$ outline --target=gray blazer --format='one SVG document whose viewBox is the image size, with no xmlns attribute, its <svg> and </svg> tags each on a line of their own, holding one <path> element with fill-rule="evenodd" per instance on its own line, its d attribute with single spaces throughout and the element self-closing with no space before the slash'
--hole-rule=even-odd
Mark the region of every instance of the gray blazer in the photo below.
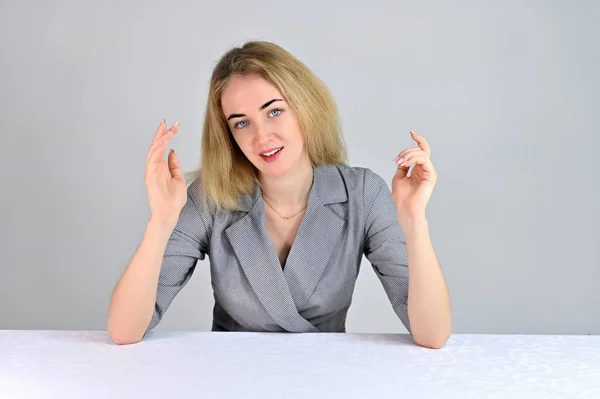
<svg viewBox="0 0 600 399">
<path fill-rule="evenodd" d="M 406 245 L 389 188 L 381 177 L 367 168 L 338 165 L 314 167 L 314 181 L 309 194 L 308 206 L 283 269 L 266 230 L 264 204 L 258 184 L 253 193 L 243 198 L 241 210 L 210 214 L 202 212 L 198 190 L 199 180 L 193 181 L 188 188 L 188 200 L 167 245 L 160 273 L 154 314 L 147 328 L 146 333 L 158 324 L 174 298 L 190 279 L 198 261 L 209 255 L 214 302 L 212 331 L 311 332 L 345 332 L 345 323 L 363 254 L 368 259 L 381 282 L 395 312 L 410 333 L 407 311 L 408 273 Z"/>
</svg>

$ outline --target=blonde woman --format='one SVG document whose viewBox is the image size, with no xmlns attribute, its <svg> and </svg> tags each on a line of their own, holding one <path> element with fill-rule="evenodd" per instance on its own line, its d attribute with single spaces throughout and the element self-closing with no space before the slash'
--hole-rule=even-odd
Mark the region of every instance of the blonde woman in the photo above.
<svg viewBox="0 0 600 399">
<path fill-rule="evenodd" d="M 135 343 L 159 323 L 175 296 L 189 280 L 198 260 L 209 258 L 215 299 L 212 331 L 311 332 L 345 332 L 345 323 L 363 253 L 372 265 L 396 313 L 418 345 L 433 348 L 442 347 L 452 331 L 449 293 L 430 240 L 425 210 L 438 176 L 430 159 L 430 146 L 422 136 L 410 132 L 417 146 L 401 151 L 393 160 L 397 166 L 391 192 L 384 180 L 370 169 L 348 166 L 336 105 L 326 86 L 300 61 L 284 49 L 270 42 L 252 41 L 225 53 L 212 73 L 203 130 L 200 168 L 192 177 L 188 188 L 176 154 L 171 149 L 165 162 L 164 153 L 170 140 L 179 130 L 178 122 L 169 128 L 163 120 L 158 127 L 147 156 L 145 178 L 151 213 L 143 239 L 112 293 L 107 328 L 115 344 Z"/>
</svg>

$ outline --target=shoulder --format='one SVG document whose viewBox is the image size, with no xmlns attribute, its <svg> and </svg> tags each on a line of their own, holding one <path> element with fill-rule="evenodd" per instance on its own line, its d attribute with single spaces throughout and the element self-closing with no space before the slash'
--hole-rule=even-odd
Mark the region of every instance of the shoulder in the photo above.
<svg viewBox="0 0 600 399">
<path fill-rule="evenodd" d="M 188 192 L 188 199 L 190 199 L 195 203 L 200 203 L 202 202 L 203 194 L 204 194 L 202 190 L 201 177 L 197 177 L 189 183 L 187 190 Z"/>
<path fill-rule="evenodd" d="M 386 181 L 378 174 L 371 169 L 367 167 L 343 165 L 332 165 L 329 167 L 335 167 L 342 179 L 346 184 L 348 190 L 351 191 L 359 190 L 366 194 L 374 191 L 377 192 L 384 186 L 388 187 Z"/>
<path fill-rule="evenodd" d="M 319 167 L 318 173 L 319 181 L 317 191 L 325 203 L 330 203 L 345 202 L 348 207 L 356 208 L 361 210 L 366 216 L 376 203 L 380 205 L 388 207 L 387 202 L 391 202 L 391 191 L 386 182 L 382 177 L 371 169 L 367 167 L 334 164 Z"/>
<path fill-rule="evenodd" d="M 208 223 L 214 216 L 214 209 L 211 208 L 206 200 L 206 199 L 200 177 L 196 177 L 188 184 L 187 191 L 188 198 L 185 208 L 192 208 L 197 212 L 193 212 L 202 219 L 204 223 Z"/>
<path fill-rule="evenodd" d="M 373 215 L 371 211 L 374 207 L 380 208 L 379 211 L 385 211 L 395 214 L 395 208 L 391 196 L 391 191 L 385 179 L 377 173 L 368 167 L 353 166 L 335 165 L 346 184 L 346 188 L 350 198 L 352 198 L 355 204 L 359 204 L 366 218 Z"/>
</svg>

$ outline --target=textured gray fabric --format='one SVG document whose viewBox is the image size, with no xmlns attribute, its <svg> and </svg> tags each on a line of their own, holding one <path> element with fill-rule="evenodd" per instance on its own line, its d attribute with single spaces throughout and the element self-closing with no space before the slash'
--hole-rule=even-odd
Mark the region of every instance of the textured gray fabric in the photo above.
<svg viewBox="0 0 600 399">
<path fill-rule="evenodd" d="M 308 206 L 288 256 L 283 270 L 266 229 L 263 200 L 258 185 L 253 193 L 243 198 L 241 210 L 221 213 L 204 213 L 200 208 L 199 180 L 193 181 L 188 188 L 188 199 L 168 243 L 160 273 L 155 310 L 147 331 L 156 326 L 177 294 L 189 280 L 198 261 L 208 255 L 215 302 L 212 331 L 329 332 L 345 332 L 345 320 L 351 301 L 363 253 L 373 266 L 396 313 L 410 333 L 407 311 L 408 287 L 408 270 L 405 241 L 388 186 L 380 176 L 367 168 L 338 165 L 314 167 L 314 182 L 310 190 Z"/>
</svg>

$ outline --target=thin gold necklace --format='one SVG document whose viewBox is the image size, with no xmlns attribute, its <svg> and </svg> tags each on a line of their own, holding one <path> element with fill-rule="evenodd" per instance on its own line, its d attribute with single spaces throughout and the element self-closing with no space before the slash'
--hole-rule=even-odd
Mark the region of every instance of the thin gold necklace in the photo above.
<svg viewBox="0 0 600 399">
<path fill-rule="evenodd" d="M 283 219 L 286 220 L 290 219 L 297 215 L 306 209 L 308 205 L 308 201 L 307 200 L 307 205 L 305 206 L 297 212 L 290 216 L 282 216 L 267 200 L 264 195 L 262 195 L 261 195 L 264 201 L 271 209 L 273 209 L 278 216 Z M 310 190 L 312 190 L 312 186 L 314 185 L 314 172 L 313 175 Z M 261 189 L 261 194 L 262 194 L 262 187 Z"/>
<path fill-rule="evenodd" d="M 287 220 L 294 217 L 307 208 L 308 204 L 300 210 L 294 214 L 290 216 L 283 216 L 268 202 L 264 196 L 263 195 L 263 199 L 271 209 L 276 212 L 279 217 L 285 220 Z"/>
</svg>

